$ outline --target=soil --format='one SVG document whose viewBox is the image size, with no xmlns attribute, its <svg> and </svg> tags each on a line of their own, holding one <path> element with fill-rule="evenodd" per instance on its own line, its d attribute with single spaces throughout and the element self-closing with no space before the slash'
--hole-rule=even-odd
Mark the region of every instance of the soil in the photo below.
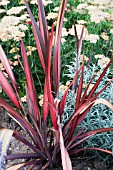
<svg viewBox="0 0 113 170">
<path fill-rule="evenodd" d="M 73 160 L 72 159 L 73 165 L 73 170 L 113 170 L 113 166 L 108 167 L 107 165 L 97 160 L 86 161 L 85 158 L 83 158 L 82 156 L 77 158 Z M 18 124 L 13 121 L 7 114 L 1 113 L 0 119 L 1 125 L 2 126 L 6 128 L 8 128 L 19 131 L 20 133 L 26 135 L 24 136 L 28 137 L 26 133 L 21 129 L 22 128 L 18 126 Z M 13 138 L 10 145 L 8 150 L 8 154 L 15 153 L 20 153 L 18 152 L 22 153 L 31 152 L 29 148 L 19 141 L 14 138 Z M 9 167 L 14 164 L 17 164 L 21 161 L 17 160 L 8 160 L 6 164 L 6 168 Z M 62 168 L 60 167 L 58 168 L 54 168 L 54 170 L 62 170 Z M 21 170 L 27 170 L 30 168 L 21 168 Z M 23 162 L 25 161 L 24 159 L 20 162 L 24 161 Z"/>
</svg>

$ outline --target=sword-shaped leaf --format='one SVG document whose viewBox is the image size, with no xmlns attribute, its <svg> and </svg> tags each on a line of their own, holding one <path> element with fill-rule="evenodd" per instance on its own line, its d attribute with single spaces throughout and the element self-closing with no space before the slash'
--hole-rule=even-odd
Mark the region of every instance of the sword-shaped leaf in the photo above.
<svg viewBox="0 0 113 170">
<path fill-rule="evenodd" d="M 53 68 L 54 84 L 56 96 L 58 99 L 58 92 L 60 77 L 60 45 L 62 30 L 62 26 L 64 18 L 65 11 L 67 2 L 67 0 L 62 0 L 60 7 L 58 16 L 57 25 L 55 39 L 55 44 L 54 57 Z"/>
<path fill-rule="evenodd" d="M 27 88 L 29 92 L 29 99 L 31 103 L 32 111 L 32 113 L 31 113 L 33 117 L 34 117 L 36 121 L 38 121 L 39 124 L 40 122 L 40 114 L 38 106 L 36 92 L 35 88 L 34 83 L 31 72 L 29 65 L 27 56 L 23 41 L 21 40 L 20 39 L 21 51 L 24 64 L 24 68 L 26 80 Z"/>
<path fill-rule="evenodd" d="M 39 22 L 40 30 L 44 43 L 47 48 L 48 46 L 48 32 L 47 23 L 45 15 L 44 6 L 42 2 L 42 0 L 38 0 L 38 8 Z"/>
<path fill-rule="evenodd" d="M 28 12 L 32 23 L 33 33 L 34 31 L 34 36 L 37 48 L 37 49 L 41 63 L 44 71 L 45 72 L 46 65 L 47 55 L 47 50 L 43 40 L 43 38 L 36 22 L 30 9 L 27 1 L 25 0 L 24 1 L 24 2 L 26 6 Z"/>
<path fill-rule="evenodd" d="M 0 84 L 4 91 L 10 99 L 19 110 L 21 110 L 20 105 L 17 99 L 17 97 L 13 89 L 8 81 L 6 77 L 1 70 L 0 68 Z"/>
</svg>

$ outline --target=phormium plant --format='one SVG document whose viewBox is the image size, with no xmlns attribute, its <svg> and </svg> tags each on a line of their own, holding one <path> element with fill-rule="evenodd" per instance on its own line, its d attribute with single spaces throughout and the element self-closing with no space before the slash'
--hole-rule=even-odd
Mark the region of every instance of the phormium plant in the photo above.
<svg viewBox="0 0 113 170">
<path fill-rule="evenodd" d="M 97 94 L 95 91 L 106 72 L 108 68 L 112 62 L 112 58 L 102 73 L 93 87 L 87 95 L 88 89 L 93 79 L 93 77 L 84 91 L 82 89 L 84 73 L 84 60 L 81 65 L 79 69 L 77 64 L 75 77 L 70 84 L 64 94 L 61 100 L 59 102 L 59 92 L 60 70 L 60 44 L 62 28 L 63 21 L 67 0 L 62 0 L 61 3 L 58 16 L 57 23 L 56 31 L 54 31 L 54 25 L 52 25 L 51 32 L 48 32 L 47 24 L 43 5 L 42 0 L 38 0 L 39 28 L 34 18 L 26 0 L 24 0 L 27 9 L 31 20 L 34 37 L 36 44 L 38 53 L 45 76 L 44 89 L 43 109 L 41 113 L 37 101 L 37 96 L 35 87 L 31 71 L 29 66 L 25 48 L 21 37 L 20 40 L 21 51 L 24 67 L 23 66 L 26 79 L 26 93 L 27 107 L 23 105 L 18 90 L 15 78 L 14 76 L 7 58 L 1 46 L 0 47 L 0 58 L 2 63 L 8 74 L 10 79 L 11 84 L 0 69 L 0 84 L 4 91 L 10 99 L 14 105 L 10 105 L 7 101 L 0 97 L 0 108 L 5 109 L 9 116 L 15 120 L 29 135 L 31 142 L 17 131 L 11 131 L 7 138 L 8 140 L 4 140 L 7 134 L 5 128 L 5 133 L 2 133 L 1 138 L 4 144 L 1 150 L 1 157 L 5 146 L 5 149 L 8 145 L 10 137 L 12 136 L 19 140 L 26 145 L 32 150 L 32 153 L 26 153 L 10 154 L 6 155 L 6 160 L 19 159 L 25 159 L 26 161 L 10 167 L 6 170 L 19 169 L 23 167 L 30 166 L 29 170 L 30 169 L 52 169 L 62 161 L 62 165 L 64 170 L 71 170 L 72 166 L 71 161 L 69 156 L 73 155 L 85 150 L 97 150 L 111 154 L 112 154 L 112 151 L 99 148 L 95 148 L 91 147 L 87 148 L 77 148 L 81 143 L 97 133 L 105 132 L 113 129 L 113 128 L 106 128 L 98 129 L 91 131 L 85 133 L 83 128 L 79 131 L 77 135 L 73 135 L 76 128 L 82 121 L 92 106 L 101 103 L 105 104 L 113 110 L 113 106 L 109 102 L 104 99 L 96 99 L 99 95 L 110 83 L 113 79 L 111 79 Z M 76 97 L 74 112 L 68 121 L 62 126 L 62 116 L 63 112 L 66 102 L 66 98 L 68 91 L 71 87 L 74 89 Z M 79 59 L 79 57 L 82 46 L 82 38 L 84 30 L 84 26 L 79 40 L 77 36 L 76 25 L 75 27 L 75 32 L 77 47 L 77 62 Z M 52 127 L 48 127 L 47 120 L 48 115 L 50 118 L 52 123 Z M 53 65 L 52 62 L 52 48 L 54 48 L 53 60 Z M 54 47 L 53 46 L 53 42 L 54 32 L 55 34 Z M 3 127 L 0 127 L 2 132 L 4 132 Z M 80 75 L 80 82 L 77 81 Z M 53 68 L 53 74 L 50 72 Z M 26 118 L 29 116 L 29 119 Z"/>
</svg>

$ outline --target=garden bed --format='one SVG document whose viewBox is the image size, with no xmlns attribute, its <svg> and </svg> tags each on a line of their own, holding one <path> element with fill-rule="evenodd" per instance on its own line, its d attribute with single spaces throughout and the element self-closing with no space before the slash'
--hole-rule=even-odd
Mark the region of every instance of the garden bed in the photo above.
<svg viewBox="0 0 113 170">
<path fill-rule="evenodd" d="M 113 170 L 113 165 L 111 165 L 107 166 L 106 164 L 101 161 L 97 160 L 99 159 L 94 160 L 96 159 L 90 160 L 88 161 L 89 158 L 87 157 L 83 157 L 81 153 L 80 155 L 75 158 L 72 158 L 73 167 L 76 167 L 73 169 L 80 170 Z M 3 127 L 19 131 L 19 133 L 23 134 L 25 137 L 26 138 L 28 139 L 30 137 L 25 133 L 26 132 L 22 130 L 20 126 L 18 126 L 18 124 L 13 121 L 7 114 L 3 113 L 1 113 L 0 120 L 1 124 Z M 11 142 L 8 150 L 8 154 L 12 154 L 21 153 L 31 152 L 31 150 L 25 145 L 19 141 L 14 138 L 13 138 Z M 24 160 L 19 161 L 21 160 L 8 160 L 6 164 L 6 167 L 8 167 L 14 164 L 17 164 L 21 162 L 23 162 L 26 160 L 22 159 Z M 54 170 L 62 170 L 62 168 L 58 167 L 60 168 L 56 167 L 58 168 L 54 168 Z M 22 170 L 27 170 L 28 168 L 28 167 L 26 168 L 21 169 L 23 168 L 20 169 Z M 35 170 L 34 168 L 33 170 Z"/>
</svg>

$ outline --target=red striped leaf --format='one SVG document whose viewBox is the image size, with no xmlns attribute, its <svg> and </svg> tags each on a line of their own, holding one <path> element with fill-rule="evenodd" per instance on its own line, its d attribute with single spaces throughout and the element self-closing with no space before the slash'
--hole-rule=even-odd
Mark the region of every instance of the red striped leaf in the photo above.
<svg viewBox="0 0 113 170">
<path fill-rule="evenodd" d="M 88 150 L 95 150 L 107 153 L 108 154 L 112 154 L 112 151 L 110 150 L 108 150 L 100 148 L 93 147 L 89 147 L 87 148 L 83 148 L 70 151 L 70 155 L 76 154 L 83 151 Z"/>
<path fill-rule="evenodd" d="M 53 76 L 54 80 L 54 86 L 57 99 L 58 97 L 58 92 L 60 77 L 60 45 L 62 30 L 62 26 L 64 18 L 65 9 L 66 9 L 67 0 L 62 0 L 60 7 L 58 16 L 57 25 L 55 39 L 55 43 L 54 58 L 53 68 L 53 72 L 54 78 Z"/>
<path fill-rule="evenodd" d="M 21 127 L 27 131 L 27 132 L 31 137 L 35 143 L 36 145 L 38 141 L 36 133 L 28 122 L 19 115 L 14 108 L 7 103 L 7 102 L 0 98 L 0 107 L 3 107 L 9 114 L 9 116 L 10 114 L 12 118 L 21 126 L 23 126 Z"/>
<path fill-rule="evenodd" d="M 78 138 L 84 138 L 82 139 L 76 143 L 70 146 L 68 149 L 69 150 L 76 147 L 76 146 L 89 138 L 90 136 L 95 135 L 98 133 L 106 132 L 109 131 L 113 130 L 113 128 L 100 128 L 102 129 L 98 129 L 87 132 L 79 136 L 77 136 L 76 140 L 80 139 Z M 111 154 L 112 152 L 109 150 L 107 150 L 99 148 L 94 148 L 88 147 L 90 148 L 86 148 L 76 149 L 76 151 L 71 151 L 70 154 L 72 154 L 75 153 L 73 154 L 86 150 L 97 150 Z M 71 140 L 74 142 L 75 142 L 73 139 Z"/>
<path fill-rule="evenodd" d="M 56 108 L 54 103 L 54 99 L 52 95 L 51 84 L 51 58 L 52 46 L 54 31 L 54 25 L 52 25 L 51 35 L 50 38 L 48 52 L 48 59 L 46 71 L 46 81 L 47 89 L 48 101 L 48 105 L 50 112 L 52 123 L 55 130 L 59 129 L 58 128 L 57 123 L 57 119 Z"/>
<path fill-rule="evenodd" d="M 39 17 L 40 31 L 43 38 L 44 43 L 46 46 L 47 48 L 48 46 L 48 32 L 47 23 L 45 15 L 44 8 L 42 1 L 43 0 L 38 0 L 38 11 L 39 9 L 38 13 Z"/>
<path fill-rule="evenodd" d="M 27 56 L 23 41 L 20 39 L 21 51 L 24 64 L 24 69 L 26 78 L 26 82 L 29 93 L 29 101 L 30 99 L 32 109 L 32 113 L 31 113 L 34 117 L 37 122 L 38 120 L 39 125 L 40 123 L 40 114 L 38 106 L 36 92 L 35 88 L 34 83 L 31 72 L 29 65 Z"/>
<path fill-rule="evenodd" d="M 43 106 L 43 115 L 44 121 L 46 121 L 48 113 L 48 101 L 47 88 L 47 83 L 45 79 L 44 89 L 44 93 Z"/>
<path fill-rule="evenodd" d="M 9 76 L 12 81 L 13 85 L 17 86 L 16 85 L 16 81 L 13 73 L 10 65 L 6 55 L 1 46 L 0 44 L 0 59 Z"/>
<path fill-rule="evenodd" d="M 93 135 L 89 135 L 85 137 L 77 142 L 76 142 L 67 149 L 67 150 L 71 150 L 71 149 L 76 147 L 78 145 L 82 143 L 91 137 Z"/>
<path fill-rule="evenodd" d="M 110 131 L 112 131 L 113 129 L 113 128 L 99 128 L 101 129 L 92 130 L 84 133 L 77 137 L 77 139 L 79 139 L 83 137 L 91 135 L 95 135 L 99 133 Z"/>
<path fill-rule="evenodd" d="M 81 99 L 80 106 L 85 102 L 86 99 L 87 101 L 87 94 L 89 87 L 93 80 L 95 76 L 93 76 L 88 84 L 85 89 Z"/>
<path fill-rule="evenodd" d="M 92 96 L 97 88 L 100 82 L 104 76 L 106 72 L 113 60 L 113 57 L 107 65 L 103 72 L 102 72 L 100 76 L 96 82 L 96 83 L 93 87 L 88 96 L 88 100 L 91 96 L 92 98 Z"/>
<path fill-rule="evenodd" d="M 77 110 L 79 106 L 81 98 L 82 92 L 83 81 L 84 73 L 84 60 L 83 62 L 83 66 L 82 73 L 80 77 L 80 83 L 79 83 L 76 97 L 76 106 L 75 110 Z"/>
<path fill-rule="evenodd" d="M 60 144 L 61 154 L 62 162 L 63 170 L 72 170 L 72 166 L 70 158 L 68 153 L 64 145 L 64 141 L 62 133 L 62 126 L 63 125 L 59 124 L 59 128 L 60 138 Z"/>
<path fill-rule="evenodd" d="M 80 140 L 69 147 L 68 150 L 72 149 L 73 148 L 81 143 L 82 143 L 89 138 L 94 135 L 98 134 L 99 133 L 111 131 L 113 130 L 113 128 L 102 128 L 94 130 L 84 133 L 76 138 L 76 140 L 81 139 L 79 138 L 84 138 Z M 74 140 L 73 142 L 75 142 Z"/>
<path fill-rule="evenodd" d="M 7 79 L 3 73 L 2 72 L 0 68 L 0 84 L 4 91 L 10 99 L 19 110 L 21 110 L 20 105 L 18 101 L 15 93 L 13 89 L 9 83 Z"/>
<path fill-rule="evenodd" d="M 47 50 L 42 37 L 41 34 L 41 33 L 36 22 L 30 9 L 27 1 L 25 0 L 24 1 L 24 2 L 26 6 L 28 12 L 32 23 L 33 33 L 34 31 L 34 36 L 36 43 L 37 48 L 40 59 L 44 72 L 45 72 L 46 60 Z"/>
<path fill-rule="evenodd" d="M 36 153 L 37 153 L 37 156 L 39 156 L 46 160 L 47 159 L 45 155 L 36 147 L 27 140 L 26 141 L 25 137 L 18 133 L 19 132 L 14 131 L 13 135 L 16 139 L 21 141 L 23 143 L 30 148 Z"/>
<path fill-rule="evenodd" d="M 82 43 L 84 30 L 85 27 L 83 26 L 80 38 L 80 41 L 78 38 L 76 26 L 74 23 L 74 29 L 76 41 L 77 50 L 76 61 L 76 66 L 75 71 L 76 69 L 76 73 L 77 75 L 79 64 L 79 60 L 82 47 Z M 76 81 L 73 85 L 73 89 L 76 93 L 77 86 L 78 84 L 78 80 L 76 80 Z"/>
<path fill-rule="evenodd" d="M 62 115 L 63 113 L 66 102 L 66 98 L 69 90 L 70 88 L 74 83 L 77 79 L 80 73 L 80 72 L 83 68 L 83 62 L 81 66 L 78 71 L 78 72 L 75 76 L 71 83 L 69 85 L 62 98 L 59 104 L 59 114 Z"/>
</svg>

